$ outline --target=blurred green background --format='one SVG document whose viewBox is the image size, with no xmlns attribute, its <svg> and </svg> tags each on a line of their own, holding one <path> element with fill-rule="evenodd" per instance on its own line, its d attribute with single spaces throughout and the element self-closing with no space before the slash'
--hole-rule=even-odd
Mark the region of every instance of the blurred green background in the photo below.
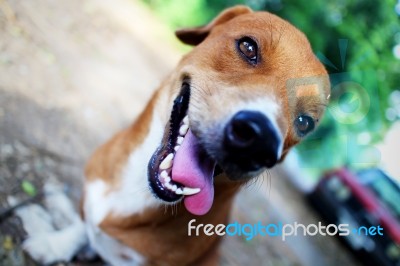
<svg viewBox="0 0 400 266">
<path fill-rule="evenodd" d="M 324 170 L 345 165 L 351 168 L 360 168 L 379 165 L 381 161 L 381 151 L 374 146 L 383 139 L 390 125 L 400 118 L 400 3 L 394 0 L 367 1 L 363 0 L 340 0 L 334 1 L 316 0 L 312 1 L 304 0 L 193 0 L 189 2 L 182 0 L 167 1 L 157 0 L 142 0 L 152 9 L 174 30 L 183 27 L 205 24 L 223 9 L 236 4 L 247 4 L 255 10 L 267 10 L 284 18 L 296 26 L 307 35 L 316 54 L 325 65 L 330 74 L 332 85 L 331 103 L 321 125 L 316 132 L 309 136 L 298 148 L 301 160 L 301 166 L 307 170 L 312 178 L 317 177 Z"/>
</svg>

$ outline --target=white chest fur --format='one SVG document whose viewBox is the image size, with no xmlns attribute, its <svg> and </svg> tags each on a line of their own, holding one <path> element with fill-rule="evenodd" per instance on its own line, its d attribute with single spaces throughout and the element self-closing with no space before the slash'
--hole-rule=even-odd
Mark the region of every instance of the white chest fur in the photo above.
<svg viewBox="0 0 400 266">
<path fill-rule="evenodd" d="M 118 187 L 110 191 L 109 185 L 100 179 L 90 182 L 85 185 L 85 200 L 84 205 L 85 219 L 88 236 L 92 246 L 103 258 L 113 265 L 123 265 L 142 264 L 144 259 L 140 254 L 116 241 L 100 230 L 99 225 L 109 214 L 123 217 L 138 213 L 149 207 L 155 207 L 161 203 L 150 193 L 147 176 L 147 166 L 150 159 L 160 142 L 162 137 L 163 128 L 161 120 L 155 116 L 152 120 L 149 134 L 141 145 L 131 153 L 123 170 L 121 175 L 121 179 Z"/>
</svg>

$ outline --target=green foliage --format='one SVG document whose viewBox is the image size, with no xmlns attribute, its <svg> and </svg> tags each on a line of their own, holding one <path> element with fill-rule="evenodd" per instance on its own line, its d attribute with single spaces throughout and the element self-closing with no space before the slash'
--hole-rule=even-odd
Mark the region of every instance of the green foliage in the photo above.
<svg viewBox="0 0 400 266">
<path fill-rule="evenodd" d="M 332 86 L 331 104 L 319 129 L 300 145 L 299 150 L 305 159 L 303 164 L 318 171 L 345 164 L 355 167 L 371 165 L 379 162 L 379 153 L 372 145 L 380 140 L 388 126 L 388 122 L 385 117 L 385 112 L 388 105 L 387 99 L 390 92 L 400 87 L 400 61 L 393 56 L 392 48 L 400 42 L 400 28 L 399 17 L 395 11 L 396 0 L 369 1 L 365 0 L 339 0 L 335 1 L 317 0 L 312 1 L 304 0 L 196 0 L 188 2 L 181 0 L 164 1 L 158 0 L 144 0 L 162 16 L 174 29 L 185 26 L 201 25 L 209 21 L 224 8 L 237 4 L 246 4 L 257 10 L 268 10 L 288 20 L 307 35 L 315 52 L 327 68 L 331 76 Z"/>
<path fill-rule="evenodd" d="M 156 11 L 158 15 L 170 25 L 173 30 L 183 27 L 189 26 L 198 25 L 205 23 L 212 18 L 211 12 L 207 8 L 205 0 L 193 0 L 189 2 L 184 0 L 162 1 L 164 0 L 142 0 L 146 3 L 154 10 Z"/>
<path fill-rule="evenodd" d="M 363 167 L 379 163 L 380 157 L 379 151 L 374 147 L 374 143 L 380 140 L 388 126 L 388 122 L 385 117 L 385 112 L 388 104 L 387 100 L 391 91 L 399 88 L 400 61 L 393 56 L 392 49 L 396 44 L 395 38 L 400 32 L 399 18 L 394 9 L 396 1 L 392 0 L 373 1 L 345 0 L 331 2 L 319 0 L 311 2 L 302 1 L 283 1 L 283 8 L 275 12 L 292 22 L 307 35 L 314 49 L 321 59 L 328 59 L 326 66 L 331 76 L 332 88 L 332 100 L 324 120 L 318 131 L 300 145 L 299 149 L 303 156 L 306 165 L 321 170 L 345 164 L 354 167 Z M 340 42 L 347 45 L 340 46 Z"/>
</svg>

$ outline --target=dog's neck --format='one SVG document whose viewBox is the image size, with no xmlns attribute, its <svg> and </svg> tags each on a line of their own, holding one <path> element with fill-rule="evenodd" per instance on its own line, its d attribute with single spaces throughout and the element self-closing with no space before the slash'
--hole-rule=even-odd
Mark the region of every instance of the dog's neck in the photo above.
<svg viewBox="0 0 400 266">
<path fill-rule="evenodd" d="M 195 218 L 197 223 L 214 224 L 226 223 L 228 218 L 234 196 L 240 187 L 241 183 L 231 181 L 222 174 L 216 177 L 214 182 L 215 196 L 212 208 L 205 216 L 194 216 L 187 211 L 182 202 L 174 205 L 164 205 L 151 194 L 147 179 L 147 165 L 150 158 L 162 139 L 162 133 L 168 120 L 164 115 L 170 111 L 165 101 L 169 97 L 163 94 L 167 91 L 164 87 L 155 92 L 149 103 L 133 125 L 117 135 L 107 143 L 94 155 L 95 159 L 92 166 L 89 165 L 86 176 L 94 182 L 99 179 L 109 184 L 107 193 L 116 193 L 124 202 L 120 204 L 120 209 L 115 208 L 103 217 L 100 228 L 113 237 L 134 249 L 146 257 L 159 258 L 164 261 L 168 255 L 171 261 L 182 262 L 192 262 L 207 251 L 206 250 L 220 238 L 215 235 L 209 236 L 202 234 L 198 236 L 188 236 L 188 222 Z M 188 259 L 188 254 L 182 254 L 181 250 L 188 250 L 188 244 L 193 251 Z M 168 247 L 174 247 L 174 250 L 162 250 Z M 120 175 L 120 179 L 112 175 Z M 128 198 L 132 202 L 126 202 Z"/>
</svg>

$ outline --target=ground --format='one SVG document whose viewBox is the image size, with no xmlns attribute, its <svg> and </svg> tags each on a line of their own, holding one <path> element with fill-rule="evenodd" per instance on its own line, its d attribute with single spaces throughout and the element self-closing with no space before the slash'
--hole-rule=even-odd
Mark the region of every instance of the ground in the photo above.
<svg viewBox="0 0 400 266">
<path fill-rule="evenodd" d="M 76 202 L 80 198 L 83 166 L 92 151 L 115 132 L 127 125 L 137 116 L 157 86 L 173 67 L 182 55 L 175 42 L 172 31 L 161 23 L 140 3 L 128 0 L 109 1 L 105 0 L 33 1 L 20 1 L 0 0 L 0 209 L 0 265 L 36 265 L 21 249 L 20 244 L 25 236 L 19 220 L 6 210 L 12 206 L 11 196 L 20 200 L 29 199 L 36 195 L 35 202 L 41 202 L 40 198 L 42 185 L 50 180 L 56 180 L 64 184 L 66 193 Z M 353 260 L 334 238 L 327 237 L 293 237 L 284 242 L 278 238 L 258 237 L 250 242 L 239 237 L 225 239 L 222 248 L 221 265 L 355 265 Z M 245 189 L 237 198 L 232 219 L 244 223 L 271 223 L 300 221 L 305 224 L 317 222 L 319 218 L 307 207 L 303 196 L 284 177 L 284 170 L 271 172 L 271 176 Z"/>
</svg>

